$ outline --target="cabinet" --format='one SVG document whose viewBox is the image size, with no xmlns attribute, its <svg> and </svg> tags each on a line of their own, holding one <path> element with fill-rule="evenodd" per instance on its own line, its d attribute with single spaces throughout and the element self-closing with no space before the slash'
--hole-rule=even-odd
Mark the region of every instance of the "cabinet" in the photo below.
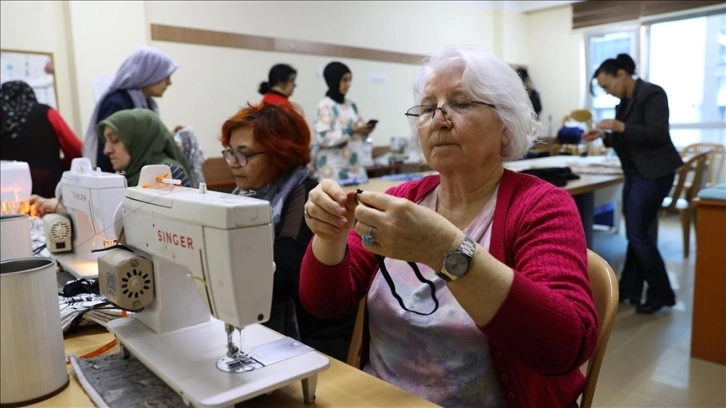
<svg viewBox="0 0 726 408">
<path fill-rule="evenodd" d="M 691 356 L 720 364 L 726 365 L 726 201 L 699 199 L 694 199 L 696 211 L 697 241 L 692 327 Z"/>
</svg>

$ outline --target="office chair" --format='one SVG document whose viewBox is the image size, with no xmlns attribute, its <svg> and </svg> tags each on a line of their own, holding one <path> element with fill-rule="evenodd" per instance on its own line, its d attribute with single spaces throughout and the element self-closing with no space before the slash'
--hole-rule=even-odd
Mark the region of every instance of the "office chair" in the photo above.
<svg viewBox="0 0 726 408">
<path fill-rule="evenodd" d="M 691 157 L 680 167 L 677 173 L 673 188 L 669 196 L 664 198 L 661 205 L 661 209 L 665 212 L 671 212 L 679 214 L 681 222 L 683 238 L 683 254 L 685 259 L 689 256 L 690 246 L 690 228 L 694 210 L 692 200 L 697 196 L 702 184 L 708 158 L 709 152 L 704 152 Z"/>
<path fill-rule="evenodd" d="M 205 160 L 202 166 L 202 172 L 208 188 L 209 190 L 230 193 L 236 186 L 236 182 L 234 176 L 228 166 L 225 159 L 222 157 L 213 157 Z"/>
<path fill-rule="evenodd" d="M 613 328 L 618 306 L 619 294 L 618 283 L 615 273 L 608 263 L 596 253 L 587 249 L 588 274 L 598 317 L 598 338 L 597 343 L 587 364 L 587 368 L 585 373 L 586 381 L 581 400 L 580 407 L 587 408 L 591 407 L 601 366 L 603 361 L 608 341 Z M 366 297 L 364 296 L 359 303 L 356 320 L 346 363 L 357 368 L 361 368 L 361 356 L 366 310 Z"/>
</svg>

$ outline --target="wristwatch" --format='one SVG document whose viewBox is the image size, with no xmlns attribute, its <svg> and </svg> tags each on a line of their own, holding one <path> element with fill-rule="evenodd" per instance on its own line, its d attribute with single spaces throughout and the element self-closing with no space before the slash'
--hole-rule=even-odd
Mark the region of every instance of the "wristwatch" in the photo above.
<svg viewBox="0 0 726 408">
<path fill-rule="evenodd" d="M 446 281 L 452 281 L 462 277 L 468 273 L 473 255 L 477 244 L 468 236 L 466 236 L 462 242 L 454 251 L 447 253 L 444 257 L 443 263 L 441 271 L 437 273 L 438 276 Z"/>
</svg>

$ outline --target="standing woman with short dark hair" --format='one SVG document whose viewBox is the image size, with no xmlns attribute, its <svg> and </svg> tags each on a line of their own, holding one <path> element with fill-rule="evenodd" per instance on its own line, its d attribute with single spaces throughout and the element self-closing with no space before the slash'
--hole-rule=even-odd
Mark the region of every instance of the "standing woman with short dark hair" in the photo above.
<svg viewBox="0 0 726 408">
<path fill-rule="evenodd" d="M 669 131 L 669 109 L 667 95 L 660 86 L 635 78 L 635 62 L 628 54 L 619 54 L 616 58 L 605 60 L 595 72 L 593 78 L 605 92 L 620 99 L 620 104 L 616 106 L 616 118 L 599 121 L 594 129 L 582 135 L 587 142 L 601 137 L 605 146 L 613 147 L 621 162 L 625 178 L 622 198 L 628 247 L 620 282 L 620 301 L 626 300 L 638 305 L 636 311 L 643 314 L 651 314 L 666 306 L 674 306 L 675 294 L 671 287 L 663 259 L 654 240 L 648 235 L 649 228 L 656 220 L 662 201 L 672 188 L 675 172 L 683 163 L 672 142 Z M 641 303 L 644 282 L 648 283 L 646 302 Z"/>
</svg>

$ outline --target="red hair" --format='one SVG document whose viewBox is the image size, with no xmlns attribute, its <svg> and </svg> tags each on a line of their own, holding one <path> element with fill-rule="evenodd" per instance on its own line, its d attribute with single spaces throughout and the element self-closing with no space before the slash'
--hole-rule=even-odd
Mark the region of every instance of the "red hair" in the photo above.
<svg viewBox="0 0 726 408">
<path fill-rule="evenodd" d="M 260 147 L 260 151 L 268 151 L 272 166 L 270 170 L 275 179 L 285 172 L 301 165 L 307 165 L 310 161 L 310 130 L 304 118 L 289 104 L 275 105 L 264 103 L 256 105 L 249 105 L 238 112 L 224 122 L 221 133 L 220 140 L 223 146 L 229 146 L 231 133 L 239 128 L 252 127 L 255 143 Z"/>
</svg>

